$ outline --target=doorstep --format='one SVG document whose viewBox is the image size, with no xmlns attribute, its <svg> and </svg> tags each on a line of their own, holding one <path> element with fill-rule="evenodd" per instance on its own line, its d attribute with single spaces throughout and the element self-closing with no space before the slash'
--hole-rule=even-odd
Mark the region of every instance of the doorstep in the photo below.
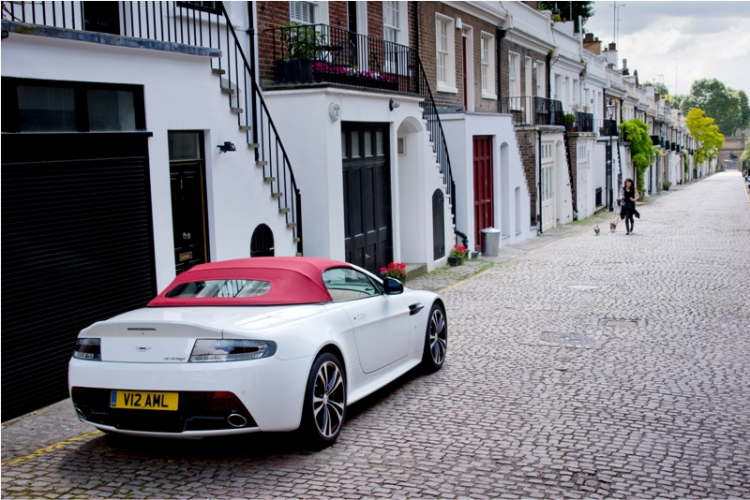
<svg viewBox="0 0 750 500">
<path fill-rule="evenodd" d="M 426 263 L 406 263 L 406 274 L 405 283 L 413 279 L 423 275 L 427 273 L 427 267 Z"/>
</svg>

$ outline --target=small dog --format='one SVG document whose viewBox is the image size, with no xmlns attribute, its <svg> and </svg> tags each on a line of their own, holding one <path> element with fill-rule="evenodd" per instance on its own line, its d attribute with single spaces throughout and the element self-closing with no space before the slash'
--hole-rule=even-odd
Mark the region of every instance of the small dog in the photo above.
<svg viewBox="0 0 750 500">
<path fill-rule="evenodd" d="M 615 232 L 617 227 L 617 224 L 619 220 L 616 216 L 609 224 L 610 230 L 611 233 Z"/>
<path fill-rule="evenodd" d="M 593 229 L 596 237 L 597 236 L 600 234 L 600 229 L 598 225 L 596 225 Z"/>
</svg>

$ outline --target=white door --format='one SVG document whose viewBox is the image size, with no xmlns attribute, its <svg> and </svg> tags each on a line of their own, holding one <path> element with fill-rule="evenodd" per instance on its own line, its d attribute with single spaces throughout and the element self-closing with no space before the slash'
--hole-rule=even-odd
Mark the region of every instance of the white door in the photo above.
<svg viewBox="0 0 750 500">
<path fill-rule="evenodd" d="M 328 270 L 323 273 L 324 282 L 335 303 L 340 303 L 341 307 L 347 314 L 352 325 L 361 368 L 364 373 L 372 373 L 405 357 L 408 353 L 409 341 L 409 308 L 403 301 L 400 295 L 384 295 L 380 286 L 363 273 L 349 268 L 337 268 Z"/>
<path fill-rule="evenodd" d="M 542 212 L 541 216 L 542 232 L 554 228 L 556 224 L 555 184 L 556 180 L 553 143 L 542 143 L 541 187 L 541 191 L 540 195 Z"/>
</svg>

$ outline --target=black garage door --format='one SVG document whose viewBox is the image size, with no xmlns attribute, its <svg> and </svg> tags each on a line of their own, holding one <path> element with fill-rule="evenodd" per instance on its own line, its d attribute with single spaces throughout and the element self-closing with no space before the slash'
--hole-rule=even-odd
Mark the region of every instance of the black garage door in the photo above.
<svg viewBox="0 0 750 500">
<path fill-rule="evenodd" d="M 143 134 L 2 134 L 2 421 L 7 420 L 67 397 L 67 367 L 78 332 L 92 323 L 144 305 L 155 295 L 154 259 L 147 154 L 147 136 Z"/>
</svg>

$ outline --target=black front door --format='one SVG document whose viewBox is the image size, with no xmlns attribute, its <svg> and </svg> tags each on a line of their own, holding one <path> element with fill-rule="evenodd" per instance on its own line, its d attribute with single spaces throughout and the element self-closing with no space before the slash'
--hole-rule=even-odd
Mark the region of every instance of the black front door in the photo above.
<svg viewBox="0 0 750 500">
<path fill-rule="evenodd" d="M 388 134 L 389 129 L 387 124 L 374 124 L 342 123 L 342 142 L 346 261 L 376 273 L 380 268 L 388 265 L 392 260 L 392 245 L 390 171 Z"/>
<path fill-rule="evenodd" d="M 205 163 L 203 159 L 203 134 L 199 132 L 169 132 L 170 172 L 174 246 L 176 273 L 178 274 L 191 268 L 196 265 L 210 261 L 208 246 L 208 228 L 206 204 L 205 173 Z"/>
</svg>

